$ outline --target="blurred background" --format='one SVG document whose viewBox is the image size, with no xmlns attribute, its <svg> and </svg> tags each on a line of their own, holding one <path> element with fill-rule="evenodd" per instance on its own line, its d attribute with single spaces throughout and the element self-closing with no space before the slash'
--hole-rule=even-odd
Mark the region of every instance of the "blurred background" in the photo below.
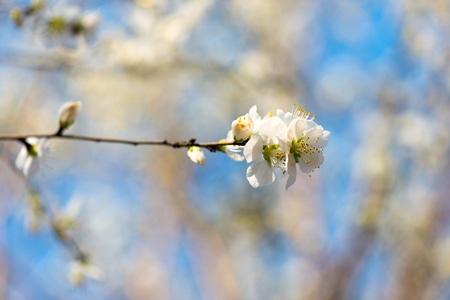
<svg viewBox="0 0 450 300">
<path fill-rule="evenodd" d="M 13 141 L 0 141 L 0 291 L 2 299 L 399 299 L 450 299 L 450 181 L 449 172 L 450 2 L 446 0 L 245 0 L 206 0 L 14 1 L 4 0 L 0 4 L 0 134 L 54 133 L 58 123 L 57 109 L 66 101 L 82 101 L 82 111 L 69 133 L 114 138 L 183 141 L 195 138 L 200 142 L 217 141 L 225 137 L 232 121 L 256 104 L 261 115 L 279 108 L 289 112 L 295 103 L 318 115 L 315 121 L 331 132 L 323 166 L 310 176 L 301 173 L 295 185 L 285 192 L 283 179 L 268 187 L 252 189 L 245 178 L 247 164 L 235 162 L 222 153 L 206 153 L 206 166 L 194 165 L 186 156 L 186 149 L 119 145 L 59 140 L 51 140 L 51 152 L 41 163 L 40 173 L 25 179 L 13 165 L 21 145 Z M 54 230 L 56 219 L 74 220 L 64 231 L 65 239 Z M 66 241 L 74 241 L 86 256 L 81 260 Z"/>
</svg>

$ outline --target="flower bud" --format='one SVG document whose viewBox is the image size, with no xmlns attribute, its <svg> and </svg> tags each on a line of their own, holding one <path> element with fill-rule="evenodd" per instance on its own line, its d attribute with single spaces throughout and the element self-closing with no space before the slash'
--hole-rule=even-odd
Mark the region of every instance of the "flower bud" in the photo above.
<svg viewBox="0 0 450 300">
<path fill-rule="evenodd" d="M 196 146 L 192 146 L 188 149 L 187 154 L 187 155 L 191 160 L 193 162 L 196 164 L 204 165 L 206 160 L 205 156 L 201 148 Z"/>
<path fill-rule="evenodd" d="M 59 121 L 60 131 L 61 131 L 68 128 L 69 127 L 74 123 L 77 116 L 81 107 L 81 102 L 68 102 L 64 104 L 63 104 L 59 110 Z"/>
<path fill-rule="evenodd" d="M 240 117 L 233 121 L 231 127 L 234 139 L 237 141 L 243 140 L 247 140 L 250 136 L 252 132 L 253 128 L 253 123 L 248 114 L 245 115 Z"/>
</svg>

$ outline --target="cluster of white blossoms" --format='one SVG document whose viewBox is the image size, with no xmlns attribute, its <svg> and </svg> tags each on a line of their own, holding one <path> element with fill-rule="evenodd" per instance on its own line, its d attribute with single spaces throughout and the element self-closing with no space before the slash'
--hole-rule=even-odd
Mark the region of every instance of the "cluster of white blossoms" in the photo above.
<svg viewBox="0 0 450 300">
<path fill-rule="evenodd" d="M 303 108 L 295 105 L 292 112 L 285 112 L 279 109 L 275 115 L 271 112 L 262 117 L 257 113 L 257 107 L 253 106 L 247 114 L 238 118 L 232 122 L 231 128 L 226 141 L 245 142 L 245 146 L 227 146 L 225 152 L 233 159 L 239 161 L 246 160 L 250 165 L 247 170 L 247 178 L 251 186 L 255 188 L 273 183 L 277 173 L 288 175 L 286 190 L 296 182 L 297 164 L 302 172 L 309 173 L 320 166 L 324 160 L 323 148 L 327 145 L 330 132 L 324 129 L 314 121 L 315 116 L 313 116 Z"/>
<path fill-rule="evenodd" d="M 302 172 L 309 173 L 320 167 L 324 160 L 323 148 L 327 145 L 330 133 L 314 121 L 315 116 L 301 107 L 295 105 L 292 111 L 288 112 L 278 109 L 275 114 L 271 112 L 262 117 L 258 114 L 256 105 L 250 108 L 249 112 L 233 121 L 226 138 L 216 143 L 195 143 L 195 138 L 188 142 L 172 143 L 165 141 L 151 143 L 153 145 L 168 145 L 175 148 L 188 147 L 187 156 L 196 164 L 205 165 L 205 158 L 202 148 L 206 148 L 212 151 L 218 150 L 224 152 L 235 161 L 245 161 L 250 164 L 247 170 L 247 179 L 252 187 L 256 188 L 270 184 L 274 182 L 278 174 L 288 175 L 286 190 L 295 183 L 297 174 L 297 165 Z M 59 111 L 59 129 L 54 135 L 41 135 L 45 138 L 30 137 L 17 139 L 24 144 L 17 157 L 16 162 L 17 168 L 26 176 L 30 176 L 39 169 L 39 161 L 48 153 L 49 147 L 46 137 L 61 137 L 66 129 L 72 126 L 76 119 L 81 108 L 81 102 L 69 102 L 62 105 Z M 149 143 L 123 140 L 113 140 L 119 142 L 136 145 Z M 101 138 L 90 138 L 91 141 L 101 141 Z"/>
</svg>

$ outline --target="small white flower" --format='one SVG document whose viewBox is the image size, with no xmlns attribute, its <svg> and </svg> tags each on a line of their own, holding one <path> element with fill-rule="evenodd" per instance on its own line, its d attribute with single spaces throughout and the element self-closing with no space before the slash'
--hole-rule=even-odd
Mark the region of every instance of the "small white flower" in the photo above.
<svg viewBox="0 0 450 300">
<path fill-rule="evenodd" d="M 204 165 L 206 160 L 205 156 L 201 148 L 196 146 L 193 146 L 189 148 L 187 152 L 187 156 L 196 164 Z"/>
<path fill-rule="evenodd" d="M 63 104 L 60 108 L 58 113 L 59 117 L 59 123 L 60 129 L 66 129 L 72 125 L 75 121 L 78 114 L 81 108 L 81 102 L 77 101 L 78 102 L 68 102 Z"/>
<path fill-rule="evenodd" d="M 248 163 L 252 163 L 247 170 L 247 179 L 253 188 L 255 188 L 273 183 L 276 177 L 274 172 L 274 168 L 280 169 L 284 173 L 286 169 L 286 160 L 288 148 L 282 137 L 282 136 L 286 129 L 285 123 L 279 117 L 271 117 L 271 113 L 263 119 L 260 125 L 259 132 L 253 135 L 244 147 L 244 157 Z"/>
<path fill-rule="evenodd" d="M 297 171 L 295 166 L 298 164 L 302 172 L 309 173 L 320 166 L 324 160 L 323 148 L 327 145 L 330 132 L 325 130 L 313 121 L 307 118 L 297 117 L 292 120 L 289 125 L 286 132 L 287 136 L 287 142 L 290 143 L 290 148 L 287 160 L 287 172 L 289 176 L 286 186 L 286 189 L 295 183 Z"/>
<path fill-rule="evenodd" d="M 27 177 L 35 174 L 39 171 L 40 167 L 40 159 L 44 158 L 48 154 L 49 150 L 49 145 L 47 139 L 40 139 L 32 137 L 28 137 L 25 141 L 28 145 L 22 147 L 19 152 L 15 162 L 16 167 Z"/>
</svg>

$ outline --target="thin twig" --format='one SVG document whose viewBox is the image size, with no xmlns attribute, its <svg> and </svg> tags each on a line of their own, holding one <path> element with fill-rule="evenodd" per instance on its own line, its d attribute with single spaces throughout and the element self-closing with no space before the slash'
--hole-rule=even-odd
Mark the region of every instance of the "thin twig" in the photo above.
<svg viewBox="0 0 450 300">
<path fill-rule="evenodd" d="M 230 141 L 210 142 L 200 143 L 196 142 L 196 139 L 191 139 L 188 141 L 181 141 L 171 142 L 167 140 L 153 141 L 135 140 L 111 138 L 64 134 L 59 132 L 52 134 L 4 134 L 0 135 L 0 140 L 10 140 L 23 141 L 28 138 L 32 137 L 35 138 L 58 139 L 85 141 L 100 143 L 110 143 L 123 144 L 137 146 L 166 146 L 174 148 L 188 148 L 194 146 L 205 148 L 211 151 L 216 151 L 225 146 L 242 146 L 246 144 L 246 141 L 239 142 L 237 141 Z"/>
</svg>

